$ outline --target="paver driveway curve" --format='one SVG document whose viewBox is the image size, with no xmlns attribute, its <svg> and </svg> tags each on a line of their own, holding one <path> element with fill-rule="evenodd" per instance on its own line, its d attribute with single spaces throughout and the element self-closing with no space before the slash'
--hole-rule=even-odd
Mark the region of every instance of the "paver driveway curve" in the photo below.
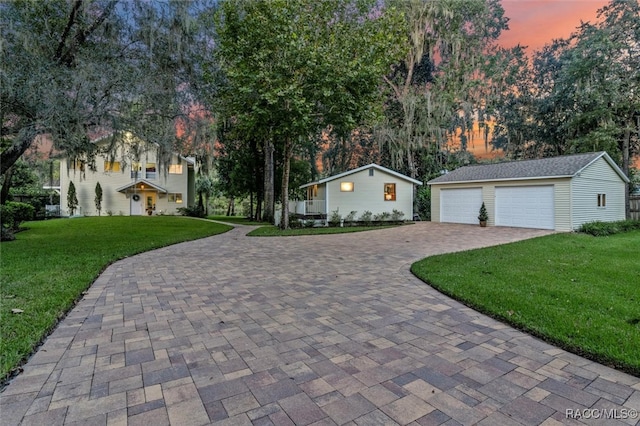
<svg viewBox="0 0 640 426">
<path fill-rule="evenodd" d="M 359 424 L 554 424 L 577 423 L 636 424 L 635 411 L 640 408 L 640 379 L 616 371 L 558 349 L 479 314 L 442 295 L 412 276 L 408 265 L 428 255 L 507 242 L 542 235 L 544 231 L 423 223 L 405 227 L 352 234 L 280 238 L 250 238 L 243 235 L 248 229 L 241 226 L 228 233 L 127 258 L 108 267 L 73 311 L 66 317 L 1 396 L 0 417 L 3 424 L 199 425 L 204 424 Z M 618 419 L 574 419 L 578 416 L 615 415 Z"/>
</svg>

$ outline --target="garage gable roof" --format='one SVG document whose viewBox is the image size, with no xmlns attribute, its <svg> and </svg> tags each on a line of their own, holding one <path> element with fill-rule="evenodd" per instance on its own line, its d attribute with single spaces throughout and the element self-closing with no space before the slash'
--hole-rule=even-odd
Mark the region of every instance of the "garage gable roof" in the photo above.
<svg viewBox="0 0 640 426">
<path fill-rule="evenodd" d="M 628 182 L 628 179 L 606 152 L 596 152 L 592 153 L 578 154 L 531 160 L 523 160 L 500 163 L 466 166 L 457 169 L 427 182 L 429 184 L 443 184 L 488 181 L 536 179 L 563 178 L 575 176 L 598 159 L 603 158 L 613 168 L 623 181 Z"/>
<path fill-rule="evenodd" d="M 422 182 L 397 172 L 373 163 L 329 177 L 320 180 L 315 182 L 308 183 L 299 187 L 304 188 L 315 185 L 322 184 L 365 170 L 372 168 L 387 173 L 396 177 L 410 182 L 416 185 L 422 185 Z"/>
</svg>

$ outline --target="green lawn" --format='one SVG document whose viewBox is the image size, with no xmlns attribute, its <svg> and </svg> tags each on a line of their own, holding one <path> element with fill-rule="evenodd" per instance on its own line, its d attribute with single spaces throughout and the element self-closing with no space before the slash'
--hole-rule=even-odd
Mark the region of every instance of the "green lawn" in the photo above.
<svg viewBox="0 0 640 426">
<path fill-rule="evenodd" d="M 414 274 L 440 291 L 478 310 L 568 350 L 640 377 L 640 230 L 606 237 L 594 237 L 583 234 L 558 234 L 506 245 L 427 258 L 412 265 Z"/>
<path fill-rule="evenodd" d="M 283 230 L 276 226 L 268 225 L 256 229 L 247 234 L 249 236 L 267 237 L 280 236 L 292 236 L 311 235 L 334 234 L 368 231 L 393 227 L 398 225 L 371 226 L 335 227 L 300 228 Z"/>
<path fill-rule="evenodd" d="M 249 220 L 247 217 L 239 216 L 212 215 L 208 216 L 207 215 L 207 219 L 219 221 L 236 224 L 247 225 L 266 225 L 266 222 L 258 222 Z"/>
<path fill-rule="evenodd" d="M 23 224 L 30 229 L 16 234 L 16 241 L 0 243 L 0 381 L 4 381 L 8 376 L 35 348 L 107 265 L 119 259 L 153 249 L 184 241 L 200 238 L 228 231 L 231 227 L 206 221 L 189 218 L 168 216 L 138 217 L 121 217 L 117 216 L 51 220 Z M 24 313 L 14 314 L 11 309 L 22 309 Z"/>
</svg>

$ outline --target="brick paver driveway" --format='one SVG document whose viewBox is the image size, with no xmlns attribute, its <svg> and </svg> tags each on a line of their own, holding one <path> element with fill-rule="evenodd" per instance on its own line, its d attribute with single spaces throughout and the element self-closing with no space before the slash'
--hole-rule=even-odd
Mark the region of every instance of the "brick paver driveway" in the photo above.
<svg viewBox="0 0 640 426">
<path fill-rule="evenodd" d="M 410 263 L 427 255 L 507 242 L 542 235 L 543 231 L 424 223 L 400 228 L 345 235 L 281 238 L 245 238 L 246 228 L 237 228 L 229 233 L 128 258 L 109 267 L 3 393 L 0 415 L 3 424 L 53 425 L 58 424 L 200 425 L 205 424 L 406 424 L 540 424 L 579 423 L 573 417 L 615 416 L 619 419 L 583 420 L 587 423 L 635 424 L 634 410 L 640 408 L 640 380 L 559 350 L 453 302 L 410 275 Z"/>
</svg>

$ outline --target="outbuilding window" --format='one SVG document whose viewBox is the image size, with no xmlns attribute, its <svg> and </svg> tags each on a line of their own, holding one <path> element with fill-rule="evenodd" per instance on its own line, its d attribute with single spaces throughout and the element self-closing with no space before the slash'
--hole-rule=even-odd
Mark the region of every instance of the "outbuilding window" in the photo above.
<svg viewBox="0 0 640 426">
<path fill-rule="evenodd" d="M 354 190 L 354 183 L 352 182 L 341 182 L 340 185 L 340 191 L 343 192 L 353 192 Z"/>
<path fill-rule="evenodd" d="M 600 194 L 597 194 L 597 206 L 600 207 L 606 207 L 606 194 L 602 194 L 604 193 Z"/>
<path fill-rule="evenodd" d="M 394 183 L 385 183 L 384 186 L 384 200 L 387 201 L 395 201 L 396 199 L 396 184 Z"/>
</svg>

